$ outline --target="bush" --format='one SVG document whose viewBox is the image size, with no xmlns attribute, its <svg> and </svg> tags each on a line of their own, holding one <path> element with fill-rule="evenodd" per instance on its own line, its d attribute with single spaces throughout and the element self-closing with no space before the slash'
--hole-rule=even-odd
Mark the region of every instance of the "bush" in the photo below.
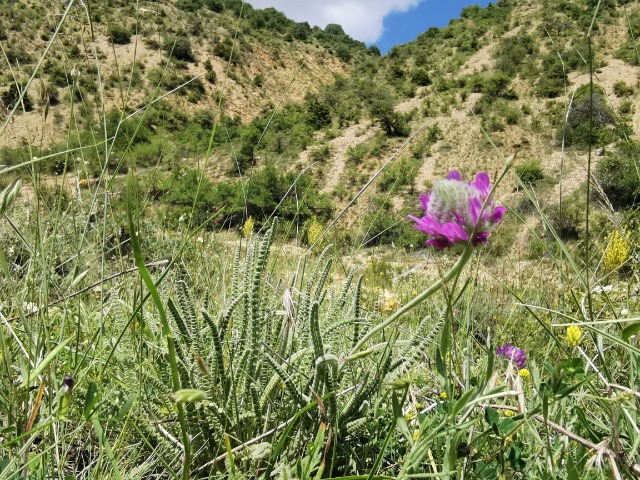
<svg viewBox="0 0 640 480">
<path fill-rule="evenodd" d="M 384 192 L 393 191 L 398 191 L 401 187 L 406 186 L 413 187 L 414 182 L 418 172 L 419 164 L 410 160 L 405 158 L 399 162 L 390 164 L 383 172 L 378 182 L 379 189 Z"/>
<path fill-rule="evenodd" d="M 167 38 L 164 43 L 163 48 L 167 54 L 179 60 L 190 62 L 195 61 L 192 51 L 191 43 L 188 37 L 184 36 L 173 36 Z"/>
<path fill-rule="evenodd" d="M 122 45 L 130 43 L 131 39 L 131 33 L 129 29 L 125 26 L 118 24 L 114 24 L 109 27 L 108 32 L 108 36 L 111 41 L 115 44 Z"/>
<path fill-rule="evenodd" d="M 553 98 L 563 94 L 567 80 L 565 71 L 561 59 L 553 52 L 546 55 L 543 59 L 543 68 L 535 87 L 536 94 L 542 97 Z"/>
<path fill-rule="evenodd" d="M 4 105 L 8 110 L 13 109 L 19 99 L 20 95 L 20 91 L 23 87 L 23 86 L 19 89 L 17 83 L 12 83 L 7 91 L 0 93 L 0 99 Z M 27 92 L 23 97 L 21 105 L 18 106 L 17 112 L 26 111 L 31 111 L 33 108 L 33 104 Z"/>
<path fill-rule="evenodd" d="M 617 147 L 615 151 L 607 153 L 597 166 L 596 173 L 597 178 L 609 200 L 614 207 L 620 207 L 624 208 L 637 206 L 640 193 L 640 144 L 636 142 L 625 142 Z"/>
<path fill-rule="evenodd" d="M 573 106 L 568 115 L 565 133 L 565 141 L 566 145 L 586 146 L 590 145 L 601 145 L 609 143 L 613 140 L 614 132 L 613 126 L 614 122 L 613 114 L 610 109 L 606 104 L 604 98 L 604 94 L 601 88 L 597 86 L 593 96 L 593 105 L 590 97 L 588 85 L 577 89 L 574 99 Z"/>
<path fill-rule="evenodd" d="M 320 100 L 316 95 L 312 95 L 307 97 L 306 101 L 307 123 L 316 130 L 318 130 L 331 125 L 332 120 L 331 111 L 328 105 Z"/>
<path fill-rule="evenodd" d="M 579 239 L 583 231 L 586 205 L 581 188 L 563 203 L 561 211 L 559 205 L 554 205 L 548 208 L 546 212 L 547 218 L 553 228 L 559 237 L 563 240 L 575 240 Z"/>
<path fill-rule="evenodd" d="M 414 70 L 411 74 L 411 76 L 413 83 L 419 86 L 427 86 L 431 84 L 431 80 L 425 68 L 419 68 Z"/>
<path fill-rule="evenodd" d="M 535 185 L 544 179 L 544 174 L 539 160 L 529 160 L 525 162 L 517 165 L 516 165 L 514 169 L 516 174 L 522 182 L 527 185 Z"/>
<path fill-rule="evenodd" d="M 311 35 L 312 31 L 310 25 L 306 22 L 300 22 L 302 23 L 297 23 L 292 27 L 291 32 L 293 38 L 304 41 Z"/>
<path fill-rule="evenodd" d="M 613 88 L 615 95 L 619 97 L 631 96 L 634 92 L 634 88 L 633 87 L 628 85 L 623 81 L 619 81 L 614 83 Z"/>
</svg>

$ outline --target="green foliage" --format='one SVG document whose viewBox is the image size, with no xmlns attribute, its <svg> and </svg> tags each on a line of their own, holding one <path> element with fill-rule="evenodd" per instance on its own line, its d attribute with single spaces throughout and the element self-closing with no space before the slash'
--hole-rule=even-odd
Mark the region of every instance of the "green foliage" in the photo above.
<svg viewBox="0 0 640 480">
<path fill-rule="evenodd" d="M 622 44 L 616 53 L 617 58 L 621 59 L 632 65 L 640 65 L 640 59 L 638 55 L 638 39 L 640 36 L 640 13 L 634 12 L 625 19 L 625 27 L 627 27 L 627 38 L 624 44 Z"/>
<path fill-rule="evenodd" d="M 543 57 L 542 67 L 542 71 L 536 83 L 535 88 L 536 94 L 542 97 L 550 98 L 554 98 L 563 94 L 565 90 L 567 82 L 567 76 L 564 64 L 555 52 L 551 52 Z"/>
<path fill-rule="evenodd" d="M 307 122 L 316 130 L 326 127 L 331 125 L 332 119 L 331 111 L 330 107 L 317 96 L 315 95 L 308 95 L 305 100 L 305 104 L 308 115 Z"/>
<path fill-rule="evenodd" d="M 19 85 L 15 82 L 10 84 L 9 88 L 0 94 L 0 99 L 6 109 L 13 109 L 19 99 L 24 87 L 24 84 Z M 18 114 L 23 111 L 29 112 L 33 109 L 33 103 L 28 93 L 25 93 L 20 104 L 17 109 Z"/>
<path fill-rule="evenodd" d="M 591 98 L 588 84 L 577 90 L 574 96 L 573 104 L 568 116 L 565 130 L 565 144 L 578 146 L 601 145 L 611 143 L 615 135 L 614 120 L 614 114 L 606 103 L 604 93 L 600 87 L 594 85 L 593 101 Z"/>
<path fill-rule="evenodd" d="M 109 26 L 107 35 L 111 41 L 115 44 L 122 45 L 130 43 L 131 39 L 131 33 L 129 29 L 125 26 L 120 24 L 113 24 Z"/>
<path fill-rule="evenodd" d="M 544 179 L 544 173 L 541 167 L 541 163 L 539 160 L 531 159 L 518 164 L 513 169 L 523 184 L 534 186 Z"/>
<path fill-rule="evenodd" d="M 583 190 L 579 189 L 568 198 L 564 199 L 561 207 L 559 204 L 548 207 L 545 212 L 550 223 L 559 237 L 563 240 L 577 240 L 581 238 L 584 232 L 586 202 Z"/>
<path fill-rule="evenodd" d="M 431 80 L 426 69 L 422 68 L 416 68 L 411 74 L 411 78 L 414 83 L 419 86 L 427 86 L 431 84 Z"/>
<path fill-rule="evenodd" d="M 625 97 L 633 95 L 634 91 L 633 86 L 627 85 L 625 81 L 620 80 L 620 81 L 615 82 L 613 86 L 613 90 L 616 96 L 621 97 Z"/>
<path fill-rule="evenodd" d="M 296 23 L 291 27 L 291 33 L 294 38 L 303 41 L 307 40 L 312 34 L 312 30 L 308 22 L 302 22 Z"/>
<path fill-rule="evenodd" d="M 537 52 L 537 47 L 534 39 L 530 34 L 520 32 L 515 36 L 501 40 L 495 54 L 496 64 L 497 68 L 509 76 L 512 77 L 518 73 L 524 66 L 530 68 L 534 56 Z"/>
<path fill-rule="evenodd" d="M 163 44 L 164 51 L 173 58 L 189 62 L 194 62 L 195 58 L 192 51 L 191 43 L 189 37 L 183 36 L 171 36 L 166 38 Z"/>
<path fill-rule="evenodd" d="M 396 192 L 400 191 L 402 187 L 409 186 L 413 187 L 418 171 L 420 164 L 413 160 L 407 158 L 403 158 L 399 162 L 390 164 L 383 172 L 378 182 L 378 188 L 384 192 Z"/>
<path fill-rule="evenodd" d="M 603 190 L 612 204 L 617 207 L 627 208 L 637 206 L 640 193 L 640 172 L 639 168 L 640 154 L 640 145 L 636 142 L 628 141 L 630 142 L 623 142 L 617 146 L 615 150 L 607 152 L 604 158 L 601 159 L 597 166 L 596 175 Z"/>
</svg>

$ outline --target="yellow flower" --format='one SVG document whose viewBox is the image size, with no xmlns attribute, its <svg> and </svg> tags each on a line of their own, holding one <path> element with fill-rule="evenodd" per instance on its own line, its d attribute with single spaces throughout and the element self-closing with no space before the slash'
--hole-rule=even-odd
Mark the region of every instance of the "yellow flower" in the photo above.
<svg viewBox="0 0 640 480">
<path fill-rule="evenodd" d="M 576 347 L 580 344 L 582 336 L 582 330 L 576 325 L 572 325 L 567 328 L 566 337 L 567 344 L 572 348 Z"/>
<path fill-rule="evenodd" d="M 625 232 L 615 231 L 609 235 L 607 245 L 604 252 L 603 262 L 606 269 L 613 270 L 620 267 L 628 260 L 631 250 L 631 246 L 624 233 Z"/>
<path fill-rule="evenodd" d="M 307 235 L 307 241 L 309 245 L 315 244 L 322 234 L 324 230 L 322 224 L 318 221 L 315 215 L 308 223 L 306 235 Z"/>
<path fill-rule="evenodd" d="M 413 433 L 413 441 L 416 442 L 418 440 L 420 431 L 419 430 L 415 430 Z"/>
<path fill-rule="evenodd" d="M 407 421 L 411 421 L 415 416 L 412 412 L 408 412 L 410 413 L 405 414 L 405 420 Z"/>
<path fill-rule="evenodd" d="M 398 307 L 398 303 L 397 296 L 385 289 L 382 293 L 382 299 L 380 303 L 380 309 L 382 312 L 389 313 L 393 311 Z"/>
<path fill-rule="evenodd" d="M 526 379 L 530 377 L 530 372 L 528 369 L 524 368 L 519 370 L 519 374 L 521 378 Z"/>
<path fill-rule="evenodd" d="M 504 410 L 503 411 L 503 415 L 506 417 L 513 417 L 515 414 L 514 410 L 506 409 Z"/>
<path fill-rule="evenodd" d="M 444 391 L 443 390 L 440 394 L 441 399 L 446 400 L 448 397 L 446 392 Z"/>
<path fill-rule="evenodd" d="M 245 222 L 242 229 L 243 237 L 244 238 L 249 238 L 253 232 L 254 225 L 254 221 L 251 215 Z"/>
</svg>

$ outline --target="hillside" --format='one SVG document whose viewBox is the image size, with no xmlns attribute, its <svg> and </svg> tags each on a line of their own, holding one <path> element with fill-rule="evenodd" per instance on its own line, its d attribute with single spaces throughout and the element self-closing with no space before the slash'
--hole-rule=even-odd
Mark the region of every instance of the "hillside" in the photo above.
<svg viewBox="0 0 640 480">
<path fill-rule="evenodd" d="M 31 108 L 17 109 L 0 137 L 0 163 L 12 166 L 33 156 L 55 158 L 41 163 L 43 173 L 72 174 L 70 195 L 83 177 L 88 182 L 104 170 L 105 158 L 99 149 L 86 148 L 99 138 L 116 136 L 105 164 L 112 174 L 132 168 L 155 172 L 147 179 L 169 225 L 174 225 L 185 208 L 198 204 L 201 211 L 211 212 L 236 197 L 221 224 L 238 226 L 250 215 L 258 219 L 267 215 L 287 191 L 281 187 L 269 193 L 271 200 L 244 198 L 235 179 L 257 169 L 258 192 L 284 182 L 268 175 L 290 172 L 291 180 L 302 171 L 311 189 L 305 212 L 296 214 L 302 223 L 315 216 L 326 222 L 350 201 L 362 185 L 401 147 L 412 132 L 418 132 L 341 222 L 340 232 L 359 232 L 350 242 L 368 245 L 393 241 L 405 246 L 417 244 L 408 224 L 397 226 L 384 211 L 401 216 L 415 210 L 415 194 L 454 167 L 467 175 L 480 170 L 497 173 L 504 157 L 517 152 L 518 172 L 532 175 L 539 203 L 552 212 L 556 205 L 584 185 L 588 144 L 611 151 L 617 140 L 634 137 L 640 126 L 637 62 L 627 27 L 640 24 L 637 1 L 619 7 L 605 1 L 593 34 L 594 80 L 602 121 L 590 142 L 585 133 L 584 103 L 590 79 L 584 30 L 591 24 L 592 7 L 584 2 L 502 0 L 486 8 L 468 7 L 445 28 L 425 31 L 416 41 L 394 47 L 385 57 L 346 36 L 338 24 L 323 29 L 293 22 L 274 9 L 255 10 L 239 1 L 186 1 L 140 3 L 137 9 L 123 1 L 88 9 L 81 4 L 72 6 L 28 92 Z M 49 9 L 65 11 L 61 3 L 13 2 L 3 5 L 1 30 L 8 61 L 17 67 L 5 72 L 3 97 L 7 108 L 15 96 L 14 77 L 23 85 L 55 29 L 44 13 Z M 520 205 L 526 202 L 513 177 L 506 182 L 500 195 Z M 203 167 L 206 186 L 197 202 L 187 186 Z M 82 161 L 70 164 L 56 160 L 58 153 L 82 146 Z M 511 241 L 515 241 L 517 226 L 512 226 Z"/>
</svg>

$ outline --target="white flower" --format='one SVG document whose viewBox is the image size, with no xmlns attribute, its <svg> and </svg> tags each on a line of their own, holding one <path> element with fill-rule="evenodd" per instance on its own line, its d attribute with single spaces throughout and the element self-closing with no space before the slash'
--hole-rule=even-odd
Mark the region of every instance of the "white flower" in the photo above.
<svg viewBox="0 0 640 480">
<path fill-rule="evenodd" d="M 39 310 L 39 309 L 34 303 L 30 302 L 27 302 L 23 304 L 25 310 L 29 313 L 33 314 L 37 314 Z"/>
<path fill-rule="evenodd" d="M 613 289 L 613 286 L 612 285 L 608 285 L 603 287 L 598 285 L 592 291 L 592 293 L 599 293 L 597 294 L 609 292 Z"/>
<path fill-rule="evenodd" d="M 628 309 L 624 308 L 623 308 L 620 313 L 621 316 L 627 316 L 629 313 Z"/>
<path fill-rule="evenodd" d="M 202 236 L 198 236 L 197 238 L 197 242 L 199 243 L 203 243 L 204 241 L 203 237 Z"/>
</svg>

